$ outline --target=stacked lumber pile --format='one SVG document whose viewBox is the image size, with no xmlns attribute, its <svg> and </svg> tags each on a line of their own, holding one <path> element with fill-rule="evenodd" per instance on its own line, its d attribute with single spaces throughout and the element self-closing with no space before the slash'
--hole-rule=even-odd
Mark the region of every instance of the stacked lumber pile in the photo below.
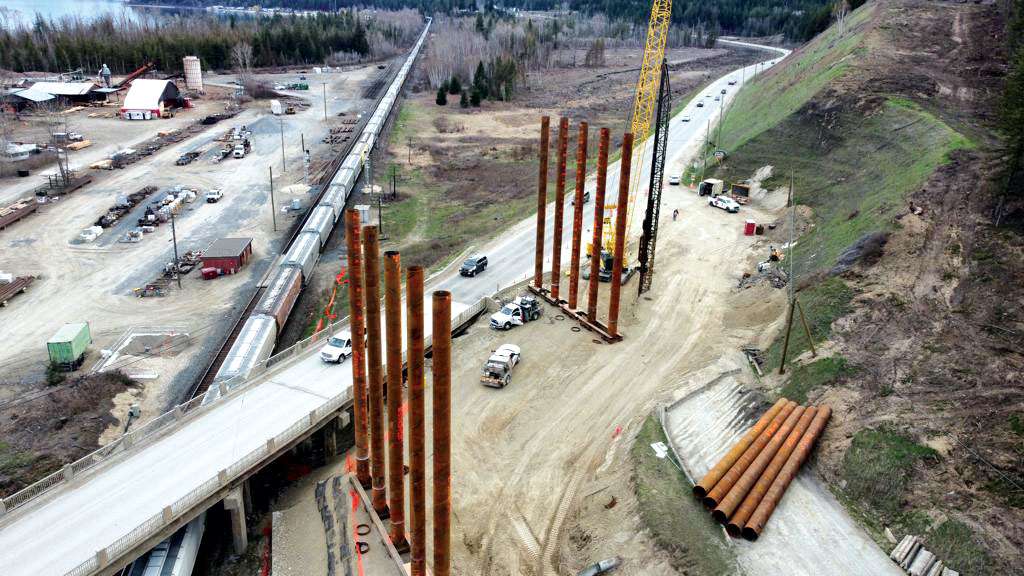
<svg viewBox="0 0 1024 576">
<path fill-rule="evenodd" d="M 752 541 L 757 539 L 801 466 L 806 461 L 829 419 L 832 410 L 827 406 L 811 407 L 800 406 L 782 397 L 760 419 L 694 487 L 693 492 L 711 512 L 714 519 L 724 525 L 732 537 L 741 537 Z"/>
</svg>

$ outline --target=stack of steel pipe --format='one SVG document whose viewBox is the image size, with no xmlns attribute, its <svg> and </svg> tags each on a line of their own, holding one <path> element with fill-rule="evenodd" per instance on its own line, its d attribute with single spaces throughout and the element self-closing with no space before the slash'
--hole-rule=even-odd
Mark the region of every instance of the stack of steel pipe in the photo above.
<svg viewBox="0 0 1024 576">
<path fill-rule="evenodd" d="M 712 518 L 725 525 L 730 536 L 756 540 L 801 466 L 807 458 L 830 417 L 831 411 L 828 406 L 812 407 L 799 406 L 794 402 L 781 397 L 693 488 L 694 495 L 708 508 L 712 510 Z"/>
</svg>

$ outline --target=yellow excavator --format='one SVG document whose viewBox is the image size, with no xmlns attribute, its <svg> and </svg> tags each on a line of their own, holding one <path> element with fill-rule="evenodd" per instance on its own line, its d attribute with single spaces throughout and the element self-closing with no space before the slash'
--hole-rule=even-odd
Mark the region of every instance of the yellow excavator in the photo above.
<svg viewBox="0 0 1024 576">
<path fill-rule="evenodd" d="M 626 233 L 628 237 L 635 205 L 638 199 L 647 151 L 652 121 L 658 109 L 660 89 L 672 8 L 672 0 L 653 0 L 642 65 L 637 83 L 635 99 L 630 124 L 634 139 L 632 166 L 630 177 L 628 202 L 626 206 L 617 206 L 617 191 L 611 189 L 607 192 L 603 215 L 600 281 L 611 281 L 614 248 L 616 241 L 615 221 L 618 210 L 626 210 Z M 628 257 L 624 254 L 623 273 L 631 276 L 632 270 Z M 588 245 L 588 253 L 593 255 L 593 247 Z M 653 260 L 653 249 L 650 254 Z"/>
</svg>

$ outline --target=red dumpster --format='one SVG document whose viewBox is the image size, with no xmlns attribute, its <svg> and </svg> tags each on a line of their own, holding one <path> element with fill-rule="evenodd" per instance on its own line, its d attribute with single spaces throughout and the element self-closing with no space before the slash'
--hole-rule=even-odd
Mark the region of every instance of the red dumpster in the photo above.
<svg viewBox="0 0 1024 576">
<path fill-rule="evenodd" d="M 206 267 L 201 269 L 201 273 L 204 280 L 214 279 L 220 276 L 220 269 L 213 267 Z"/>
<path fill-rule="evenodd" d="M 756 222 L 752 220 L 745 220 L 744 235 L 751 236 L 755 234 L 756 226 Z"/>
</svg>

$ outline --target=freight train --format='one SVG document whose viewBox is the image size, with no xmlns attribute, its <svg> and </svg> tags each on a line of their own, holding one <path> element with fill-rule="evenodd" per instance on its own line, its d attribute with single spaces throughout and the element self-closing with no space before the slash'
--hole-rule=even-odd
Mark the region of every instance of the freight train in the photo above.
<svg viewBox="0 0 1024 576">
<path fill-rule="evenodd" d="M 380 100 L 358 139 L 329 183 L 319 202 L 310 211 L 300 232 L 294 239 L 275 269 L 270 274 L 267 288 L 245 322 L 215 376 L 205 401 L 213 401 L 218 395 L 220 384 L 230 385 L 243 380 L 268 359 L 302 289 L 311 277 L 329 235 L 342 216 L 347 201 L 359 178 L 364 161 L 370 154 L 402 89 L 429 31 L 430 20 L 387 91 Z"/>
<path fill-rule="evenodd" d="M 311 209 L 301 229 L 270 276 L 266 289 L 248 317 L 217 373 L 203 403 L 217 399 L 220 382 L 227 386 L 243 380 L 268 359 L 303 287 L 308 281 L 332 230 L 342 215 L 346 202 L 360 175 L 364 159 L 369 156 L 401 91 L 428 33 L 431 21 L 428 17 L 424 29 L 388 90 L 378 102 L 375 111 L 364 127 L 361 135 L 331 180 L 317 205 Z M 124 573 L 134 576 L 156 576 L 161 575 L 187 576 L 191 574 L 205 523 L 205 512 L 173 536 L 133 563 Z"/>
</svg>

